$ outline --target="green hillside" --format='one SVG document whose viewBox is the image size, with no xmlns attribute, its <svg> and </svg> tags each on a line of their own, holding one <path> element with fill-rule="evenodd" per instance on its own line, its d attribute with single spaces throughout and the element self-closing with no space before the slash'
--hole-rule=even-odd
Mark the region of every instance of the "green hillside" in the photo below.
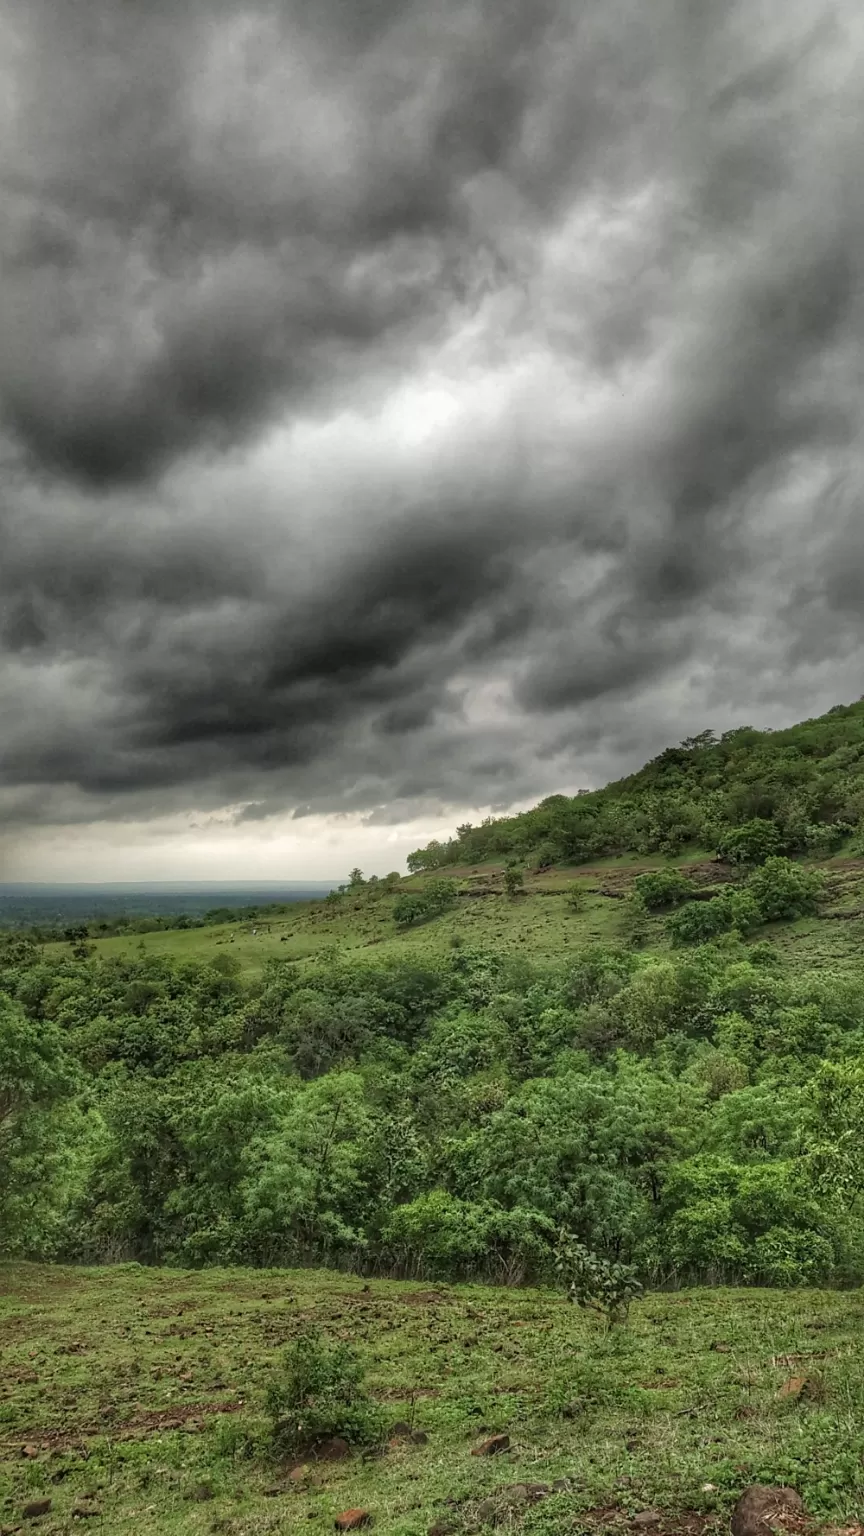
<svg viewBox="0 0 864 1536">
<path fill-rule="evenodd" d="M 685 746 L 596 796 L 551 802 L 560 831 L 589 799 L 598 844 L 549 858 L 550 803 L 484 830 L 508 845 L 460 863 L 451 851 L 404 879 L 353 879 L 327 899 L 166 930 L 78 928 L 64 938 L 10 931 L 0 941 L 0 1328 L 10 1366 L 0 1390 L 0 1520 L 14 1530 L 27 1504 L 50 1499 L 43 1530 L 97 1513 L 106 1531 L 266 1532 L 333 1519 L 341 1507 L 363 1504 L 388 1531 L 456 1536 L 515 1522 L 531 1533 L 618 1529 L 638 1514 L 661 1536 L 700 1536 L 722 1526 L 734 1495 L 751 1479 L 793 1483 L 819 1523 L 853 1519 L 864 1493 L 864 1408 L 858 1352 L 864 1266 L 864 859 L 855 853 L 854 787 L 861 705 L 788 732 Z M 620 809 L 622 828 L 686 802 L 702 810 L 679 845 L 616 847 L 599 830 Z M 352 1443 L 347 1461 L 321 1464 L 309 1413 Z M 473 1443 L 497 1431 L 512 1439 L 503 1457 L 472 1458 Z M 808 818 L 802 847 L 791 836 L 793 801 Z M 386 1438 L 399 1419 L 429 1438 Z M 476 834 L 463 832 L 456 851 L 463 860 Z"/>
<path fill-rule="evenodd" d="M 756 820 L 773 828 L 773 852 L 826 856 L 861 836 L 864 813 L 864 698 L 853 705 L 838 705 L 825 715 L 782 731 L 762 732 L 744 726 L 717 736 L 709 730 L 666 750 L 633 775 L 600 790 L 571 797 L 553 794 L 528 813 L 461 828 L 447 844 L 434 843 L 410 856 L 409 867 L 420 870 L 496 857 L 516 857 L 542 864 L 564 861 L 583 861 L 624 852 L 678 854 L 690 844 L 709 849 L 735 848 L 737 829 Z"/>
</svg>

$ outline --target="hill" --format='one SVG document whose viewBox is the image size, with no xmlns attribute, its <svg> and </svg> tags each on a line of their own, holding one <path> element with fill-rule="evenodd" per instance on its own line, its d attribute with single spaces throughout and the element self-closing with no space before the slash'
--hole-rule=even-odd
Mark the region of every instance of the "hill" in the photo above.
<svg viewBox="0 0 864 1536">
<path fill-rule="evenodd" d="M 812 724 L 819 753 L 794 744 L 786 799 L 740 799 L 740 784 L 778 785 L 778 733 L 736 748 L 718 787 L 720 743 L 688 744 L 595 799 L 635 818 L 676 800 L 725 807 L 721 820 L 688 828 L 703 846 L 580 854 L 580 863 L 503 853 L 350 884 L 322 900 L 247 911 L 228 920 L 141 932 L 81 924 L 64 939 L 11 930 L 0 939 L 0 1241 L 6 1260 L 0 1326 L 12 1363 L 0 1395 L 2 1514 L 15 1526 L 27 1501 L 51 1500 L 46 1529 L 99 1510 L 106 1530 L 263 1532 L 332 1518 L 341 1506 L 363 1502 L 395 1533 L 463 1533 L 518 1520 L 531 1533 L 620 1528 L 639 1512 L 660 1536 L 710 1536 L 746 1480 L 793 1482 L 818 1520 L 850 1520 L 863 1497 L 864 1411 L 856 1352 L 864 1271 L 864 859 L 855 854 L 853 741 L 862 713 L 856 705 Z M 290 1477 L 280 1403 L 297 1406 L 297 1380 L 342 1418 L 358 1454 Z M 565 1290 L 603 1310 L 641 1285 L 646 1294 L 620 1329 L 565 1304 Z M 790 847 L 792 779 L 797 803 L 834 842 Z M 508 1463 L 469 1456 L 473 1441 L 496 1430 L 512 1437 Z M 526 838 L 538 811 L 496 823 L 498 837 Z M 382 1446 L 392 1415 L 429 1435 Z M 524 1483 L 570 1481 L 533 1501 Z"/>
<path fill-rule="evenodd" d="M 476 828 L 465 824 L 447 844 L 435 842 L 409 856 L 409 868 L 431 870 L 454 864 L 477 863 L 492 857 L 518 858 L 541 866 L 563 862 L 583 862 L 624 852 L 678 854 L 688 847 L 721 850 L 740 828 L 757 820 L 773 830 L 773 852 L 827 856 L 861 835 L 864 816 L 864 699 L 853 704 L 836 706 L 825 715 L 784 730 L 764 733 L 745 726 L 716 736 L 709 730 L 666 750 L 637 773 L 597 791 L 548 797 L 532 810 L 513 817 L 488 820 Z"/>
</svg>

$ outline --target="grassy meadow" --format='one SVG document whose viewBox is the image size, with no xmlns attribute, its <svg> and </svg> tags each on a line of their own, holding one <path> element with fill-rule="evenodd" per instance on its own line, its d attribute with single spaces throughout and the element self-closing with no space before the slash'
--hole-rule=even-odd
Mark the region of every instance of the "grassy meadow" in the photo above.
<svg viewBox="0 0 864 1536">
<path fill-rule="evenodd" d="M 0 1525 L 18 1529 L 25 1505 L 51 1500 L 38 1529 L 64 1532 L 85 1518 L 110 1535 L 329 1531 L 341 1510 L 361 1506 L 392 1536 L 420 1536 L 432 1528 L 456 1533 L 516 1522 L 528 1533 L 624 1529 L 695 1533 L 726 1527 L 733 1498 L 750 1481 L 793 1484 L 820 1527 L 853 1523 L 864 1505 L 864 1296 L 859 1292 L 705 1290 L 652 1295 L 634 1306 L 628 1325 L 611 1331 L 552 1291 L 399 1283 L 317 1271 L 212 1270 L 197 1273 L 122 1265 L 100 1269 L 7 1265 L 0 1268 L 0 1328 L 4 1365 L 0 1399 Z M 261 1445 L 262 1402 L 284 1346 L 310 1323 L 360 1348 L 370 1389 L 391 1425 L 404 1420 L 428 1437 L 421 1445 L 404 1438 L 340 1462 L 272 1460 Z M 510 1451 L 489 1458 L 470 1455 L 493 1432 L 510 1435 Z M 563 1484 L 534 1504 L 509 1491 L 515 1484 Z"/>
</svg>

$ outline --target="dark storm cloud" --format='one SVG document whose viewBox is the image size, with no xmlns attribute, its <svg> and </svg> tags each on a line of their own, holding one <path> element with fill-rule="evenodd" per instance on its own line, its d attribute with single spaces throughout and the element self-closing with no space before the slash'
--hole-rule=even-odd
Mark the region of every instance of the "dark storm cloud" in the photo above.
<svg viewBox="0 0 864 1536">
<path fill-rule="evenodd" d="M 845 697 L 861 664 L 862 234 L 860 176 L 864 34 L 855 5 L 583 3 L 434 0 L 422 5 L 319 0 L 243 7 L 225 0 L 134 7 L 115 1 L 0 3 L 0 60 L 3 66 L 0 394 L 7 471 L 0 537 L 4 818 L 16 824 L 230 807 L 239 823 L 265 822 L 283 810 L 366 812 L 375 826 L 441 807 L 506 803 L 607 776 L 694 728 L 751 714 L 770 724 Z"/>
</svg>

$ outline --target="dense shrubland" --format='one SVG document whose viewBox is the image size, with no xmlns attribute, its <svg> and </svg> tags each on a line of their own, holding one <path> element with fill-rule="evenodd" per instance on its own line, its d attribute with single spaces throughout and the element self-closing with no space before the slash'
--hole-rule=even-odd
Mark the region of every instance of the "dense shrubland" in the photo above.
<svg viewBox="0 0 864 1536">
<path fill-rule="evenodd" d="M 210 965 L 181 965 L 162 959 L 50 958 L 19 937 L 6 943 L 0 961 L 0 1227 L 8 1253 L 86 1260 L 126 1258 L 193 1265 L 215 1262 L 343 1264 L 374 1272 L 505 1279 L 552 1276 L 563 1233 L 597 1260 L 631 1266 L 646 1283 L 725 1279 L 766 1284 L 864 1280 L 861 1122 L 864 1104 L 864 973 L 795 973 L 767 943 L 746 943 L 735 928 L 660 955 L 596 946 L 549 967 L 464 943 L 441 959 L 345 964 L 335 953 L 316 961 L 271 963 L 259 980 L 245 983 L 227 954 Z M 780 859 L 730 888 L 737 900 L 800 909 L 803 870 Z M 642 889 L 668 906 L 667 924 L 714 911 L 727 896 L 678 904 L 679 887 Z"/>
<path fill-rule="evenodd" d="M 716 736 L 710 730 L 667 750 L 634 775 L 594 792 L 551 796 L 527 813 L 460 827 L 448 843 L 433 842 L 409 856 L 409 868 L 424 871 L 459 864 L 516 858 L 541 868 L 562 862 L 576 863 L 624 852 L 676 854 L 689 846 L 715 850 L 731 863 L 755 866 L 776 853 L 828 856 L 847 840 L 864 837 L 864 700 L 850 706 L 837 706 L 825 716 L 782 731 L 761 732 L 745 727 Z"/>
</svg>

